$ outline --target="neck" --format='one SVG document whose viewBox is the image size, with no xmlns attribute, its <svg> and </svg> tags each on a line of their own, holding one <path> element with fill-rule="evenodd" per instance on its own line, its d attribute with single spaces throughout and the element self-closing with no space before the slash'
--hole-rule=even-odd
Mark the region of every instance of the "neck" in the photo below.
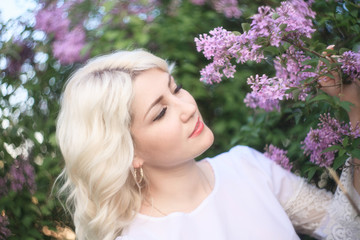
<svg viewBox="0 0 360 240">
<path fill-rule="evenodd" d="M 144 195 L 148 205 L 153 205 L 154 208 L 160 209 L 163 213 L 168 214 L 175 211 L 188 212 L 196 208 L 201 202 L 211 191 L 211 187 L 207 177 L 197 163 L 193 160 L 177 166 L 169 168 L 144 167 L 149 187 L 147 191 Z"/>
<path fill-rule="evenodd" d="M 177 197 L 183 198 L 187 196 L 191 196 L 202 186 L 201 177 L 202 177 L 199 171 L 199 168 L 194 160 L 184 163 L 184 164 L 169 168 L 160 168 L 150 167 L 144 168 L 148 182 L 149 186 L 149 193 L 154 196 L 165 197 L 170 196 L 173 198 Z"/>
</svg>

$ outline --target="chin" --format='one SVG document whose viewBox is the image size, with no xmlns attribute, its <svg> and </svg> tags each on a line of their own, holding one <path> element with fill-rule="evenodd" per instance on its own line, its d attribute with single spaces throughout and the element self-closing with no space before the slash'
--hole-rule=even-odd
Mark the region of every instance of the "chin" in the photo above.
<svg viewBox="0 0 360 240">
<path fill-rule="evenodd" d="M 207 136 L 205 137 L 202 150 L 200 154 L 198 155 L 200 155 L 210 148 L 214 142 L 214 135 L 212 131 L 208 128 L 207 129 L 208 131 L 206 133 Z"/>
</svg>

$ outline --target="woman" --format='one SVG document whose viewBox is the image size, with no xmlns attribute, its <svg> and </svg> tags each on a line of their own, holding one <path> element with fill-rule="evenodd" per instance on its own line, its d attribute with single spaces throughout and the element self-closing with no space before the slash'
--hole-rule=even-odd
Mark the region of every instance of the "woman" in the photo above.
<svg viewBox="0 0 360 240">
<path fill-rule="evenodd" d="M 299 239 L 294 230 L 330 239 L 354 239 L 360 231 L 359 219 L 354 220 L 355 213 L 340 193 L 333 195 L 306 184 L 302 179 L 286 171 L 251 148 L 239 146 L 211 159 L 195 162 L 194 158 L 208 149 L 213 144 L 213 134 L 204 122 L 193 98 L 188 92 L 175 83 L 168 65 L 165 61 L 143 50 L 117 52 L 91 60 L 70 78 L 65 89 L 57 126 L 58 141 L 65 160 L 65 168 L 60 177 L 65 181 L 60 191 L 68 195 L 67 204 L 73 217 L 78 239 L 168 239 Z M 357 104 L 351 111 L 351 122 L 359 121 L 360 86 L 356 83 L 351 91 L 356 91 L 350 100 Z M 351 189 L 353 197 L 360 199 L 352 185 L 352 173 L 349 169 L 341 175 L 345 185 Z M 354 184 L 358 185 L 359 173 L 355 171 Z M 330 79 L 325 79 L 322 84 L 329 85 Z"/>
</svg>

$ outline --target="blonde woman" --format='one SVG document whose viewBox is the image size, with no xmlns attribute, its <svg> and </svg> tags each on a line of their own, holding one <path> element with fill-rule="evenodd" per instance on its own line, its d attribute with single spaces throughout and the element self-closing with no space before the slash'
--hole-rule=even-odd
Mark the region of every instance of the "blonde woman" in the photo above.
<svg viewBox="0 0 360 240">
<path fill-rule="evenodd" d="M 132 240 L 229 239 L 267 239 L 286 240 L 299 239 L 296 231 L 310 234 L 320 239 L 359 239 L 360 233 L 359 218 L 355 219 L 356 213 L 340 191 L 333 195 L 309 185 L 302 179 L 284 170 L 250 147 L 238 146 L 223 154 L 197 162 L 193 160 L 213 144 L 213 133 L 206 125 L 191 94 L 176 84 L 166 61 L 142 50 L 122 51 L 92 59 L 72 75 L 65 88 L 57 126 L 57 137 L 66 164 L 60 177 L 65 182 L 59 193 L 67 195 L 67 205 L 73 218 L 78 239 Z M 359 205 L 359 173 L 357 168 L 350 168 L 342 173 L 342 182 Z M 360 121 L 360 86 L 355 82 L 348 98 L 356 104 L 351 113 L 351 122 Z"/>
</svg>

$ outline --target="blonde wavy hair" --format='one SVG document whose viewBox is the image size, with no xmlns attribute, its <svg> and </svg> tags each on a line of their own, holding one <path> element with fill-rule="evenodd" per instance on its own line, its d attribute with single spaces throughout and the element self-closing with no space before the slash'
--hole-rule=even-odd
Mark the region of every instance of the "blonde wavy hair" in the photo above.
<svg viewBox="0 0 360 240">
<path fill-rule="evenodd" d="M 61 107 L 57 123 L 57 139 L 65 162 L 65 166 L 58 179 L 61 184 L 58 194 L 66 197 L 65 206 L 72 216 L 74 222 L 77 239 L 81 240 L 90 239 L 97 239 L 112 240 L 121 235 L 125 227 L 129 225 L 131 221 L 141 206 L 141 194 L 132 174 L 134 170 L 132 164 L 134 153 L 134 148 L 130 130 L 131 120 L 132 82 L 137 75 L 149 69 L 156 68 L 169 72 L 169 67 L 166 61 L 143 50 L 136 50 L 132 51 L 122 51 L 94 58 L 73 74 L 68 81 L 62 96 Z"/>
</svg>

